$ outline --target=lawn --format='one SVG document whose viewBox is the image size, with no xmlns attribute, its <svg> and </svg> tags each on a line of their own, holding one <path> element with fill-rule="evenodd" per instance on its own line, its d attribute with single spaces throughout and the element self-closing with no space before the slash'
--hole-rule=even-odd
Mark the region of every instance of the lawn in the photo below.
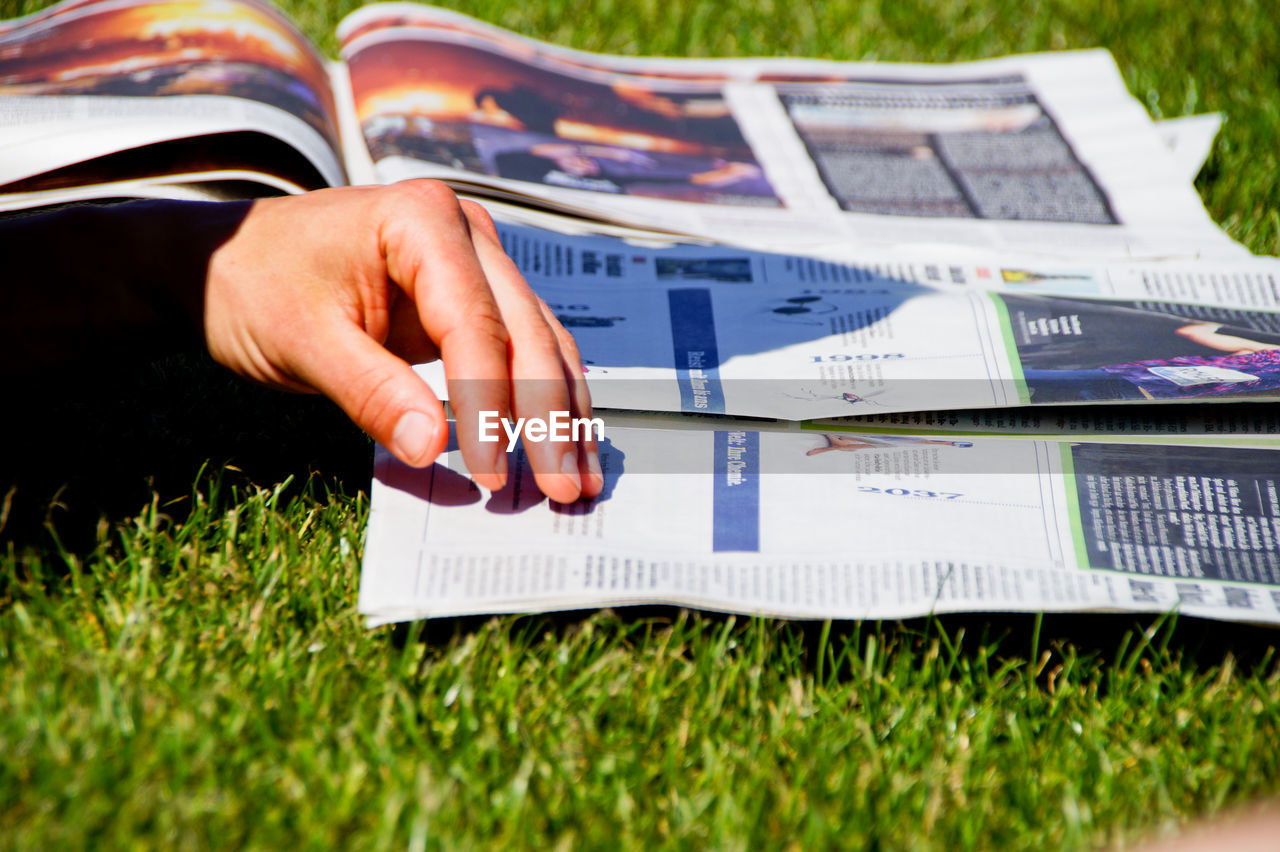
<svg viewBox="0 0 1280 852">
<path fill-rule="evenodd" d="M 1280 634 L 1264 629 L 1174 618 L 967 616 L 894 623 L 788 623 L 653 608 L 517 618 L 452 619 L 368 632 L 355 609 L 372 449 L 324 400 L 267 393 L 238 383 L 198 358 L 176 357 L 132 370 L 58 377 L 57 383 L 9 389 L 10 407 L 0 509 L 0 848 L 231 847 L 269 848 L 616 847 L 1092 848 L 1120 844 L 1280 791 Z M 772 2 L 493 0 L 445 4 L 536 37 L 579 48 L 628 54 L 803 55 L 841 59 L 962 60 L 1032 50 L 1109 46 L 1131 90 L 1157 116 L 1221 109 L 1228 120 L 1197 185 L 1213 218 L 1256 253 L 1280 254 L 1280 9 L 1270 2 L 1192 5 L 1170 2 Z M 332 54 L 332 27 L 356 3 L 296 3 L 290 13 Z M 44 5 L 0 0 L 6 18 Z"/>
</svg>

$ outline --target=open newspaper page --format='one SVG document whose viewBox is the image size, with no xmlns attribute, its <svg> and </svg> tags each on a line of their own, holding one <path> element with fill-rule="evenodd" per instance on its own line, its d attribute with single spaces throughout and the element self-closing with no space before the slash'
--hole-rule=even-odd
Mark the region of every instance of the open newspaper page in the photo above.
<svg viewBox="0 0 1280 852">
<path fill-rule="evenodd" d="M 273 7 L 258 0 L 70 0 L 45 11 L 0 25 L 0 209 L 106 195 L 187 197 L 202 185 L 222 185 L 225 195 L 293 192 L 345 183 L 333 95 L 323 59 L 301 33 Z"/>
<path fill-rule="evenodd" d="M 501 197 L 534 200 L 577 214 L 762 247 L 832 254 L 874 246 L 937 244 L 978 246 L 1007 251 L 1124 257 L 1240 255 L 1244 252 L 1214 227 L 1186 179 L 1186 169 L 1165 146 L 1142 107 L 1128 94 L 1109 55 L 1102 51 L 1037 55 L 946 66 L 782 60 L 637 59 L 596 55 L 539 43 L 454 13 L 413 4 L 378 4 L 352 13 L 339 28 L 357 116 L 381 181 L 428 175 Z"/>
<path fill-rule="evenodd" d="M 1280 450 L 1225 447 L 1147 446 L 836 432 L 799 434 L 742 430 L 678 431 L 608 428 L 601 448 L 606 490 L 595 500 L 567 505 L 549 503 L 536 488 L 518 448 L 506 488 L 486 494 L 470 481 L 455 449 L 429 470 L 410 469 L 378 450 L 358 606 L 372 624 L 434 616 L 660 603 L 781 617 L 881 619 L 960 611 L 1167 611 L 1253 622 L 1280 623 Z"/>
<path fill-rule="evenodd" d="M 1213 262 L 1060 263 L 1038 259 L 960 257 L 951 263 L 900 253 L 849 264 L 714 245 L 656 244 L 610 236 L 573 235 L 506 222 L 499 226 L 504 248 L 579 344 L 595 404 L 601 408 L 692 412 L 795 420 L 927 410 L 1087 403 L 1181 401 L 1268 401 L 1280 397 L 1280 259 Z"/>
</svg>

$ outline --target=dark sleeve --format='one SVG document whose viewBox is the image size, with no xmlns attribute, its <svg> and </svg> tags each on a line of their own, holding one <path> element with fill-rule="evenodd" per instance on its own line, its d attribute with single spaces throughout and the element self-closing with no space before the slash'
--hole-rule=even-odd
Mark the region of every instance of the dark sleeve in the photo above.
<svg viewBox="0 0 1280 852">
<path fill-rule="evenodd" d="M 19 376 L 82 363 L 93 366 L 203 346 L 203 286 L 213 251 L 233 235 L 248 211 L 249 203 L 141 201 L 105 206 L 81 205 L 0 221 L 0 259 L 4 259 L 0 279 L 0 376 Z"/>
<path fill-rule="evenodd" d="M 1221 334 L 1238 337 L 1260 343 L 1280 345 L 1280 333 L 1263 331 L 1245 327 L 1222 325 L 1216 331 Z"/>
</svg>

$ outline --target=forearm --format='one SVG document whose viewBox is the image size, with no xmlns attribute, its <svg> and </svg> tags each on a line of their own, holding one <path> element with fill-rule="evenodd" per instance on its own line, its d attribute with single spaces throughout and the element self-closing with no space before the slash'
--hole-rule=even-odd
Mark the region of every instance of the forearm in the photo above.
<svg viewBox="0 0 1280 852">
<path fill-rule="evenodd" d="M 210 255 L 233 234 L 248 211 L 249 203 L 147 201 L 108 206 L 76 206 L 20 218 L 0 220 L 0 253 L 5 269 L 0 289 L 0 375 L 14 376 L 84 362 L 95 364 L 159 355 L 204 343 L 202 322 L 205 276 Z"/>
</svg>

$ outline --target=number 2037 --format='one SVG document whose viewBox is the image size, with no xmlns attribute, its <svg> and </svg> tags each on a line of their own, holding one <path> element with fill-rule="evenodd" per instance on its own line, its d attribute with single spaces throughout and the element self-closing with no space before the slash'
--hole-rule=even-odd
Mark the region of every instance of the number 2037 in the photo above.
<svg viewBox="0 0 1280 852">
<path fill-rule="evenodd" d="M 927 490 L 900 488 L 884 488 L 869 486 L 859 486 L 858 490 L 862 493 L 873 493 L 897 496 L 909 496 L 921 498 L 929 498 L 945 500 L 953 500 L 964 496 L 959 492 L 939 492 Z"/>
</svg>

